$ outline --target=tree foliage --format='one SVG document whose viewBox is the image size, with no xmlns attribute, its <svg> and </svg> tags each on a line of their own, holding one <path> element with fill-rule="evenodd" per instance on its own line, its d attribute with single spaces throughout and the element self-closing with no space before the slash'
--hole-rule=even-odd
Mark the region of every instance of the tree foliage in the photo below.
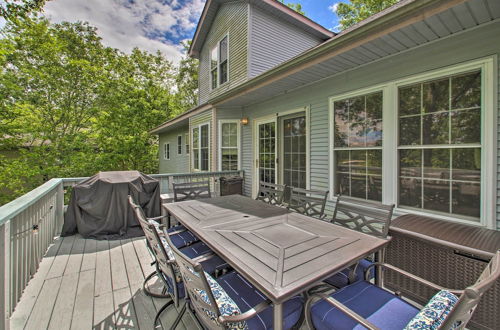
<svg viewBox="0 0 500 330">
<path fill-rule="evenodd" d="M 196 63 L 183 58 L 180 70 L 158 53 L 152 54 L 135 48 L 129 55 L 103 45 L 94 28 L 83 22 L 52 24 L 47 19 L 34 17 L 8 21 L 2 32 L 0 44 L 0 150 L 18 150 L 18 157 L 0 159 L 0 205 L 54 177 L 89 176 L 99 171 L 116 170 L 137 170 L 149 173 L 156 172 L 158 167 L 158 138 L 148 133 L 151 129 L 193 105 L 196 93 L 193 72 Z"/>
<path fill-rule="evenodd" d="M 306 16 L 304 10 L 303 12 L 302 5 L 299 3 L 285 3 L 285 1 L 283 0 L 279 0 L 280 2 L 284 4 L 288 7 L 292 9 L 298 13 L 304 16 Z"/>
<path fill-rule="evenodd" d="M 43 7 L 46 1 L 47 0 L 4 0 L 0 2 L 0 16 L 6 20 L 13 20 L 19 18 L 25 18 L 31 13 L 35 12 L 39 12 Z"/>
<path fill-rule="evenodd" d="M 345 29 L 387 8 L 398 2 L 400 0 L 350 0 L 350 3 L 338 3 L 336 12 L 339 17 L 339 21 L 341 29 Z"/>
</svg>

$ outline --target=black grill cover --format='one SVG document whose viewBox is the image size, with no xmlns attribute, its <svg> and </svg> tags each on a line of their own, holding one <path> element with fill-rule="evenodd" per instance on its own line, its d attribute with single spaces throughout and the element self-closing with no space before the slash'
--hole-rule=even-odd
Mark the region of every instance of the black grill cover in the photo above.
<svg viewBox="0 0 500 330">
<path fill-rule="evenodd" d="M 160 187 L 158 181 L 137 171 L 117 171 L 113 172 L 101 172 L 74 186 L 66 214 L 61 236 L 68 236 L 78 233 L 85 238 L 106 239 L 118 239 L 142 236 L 143 232 L 128 202 L 128 195 L 132 195 L 135 201 L 142 206 L 147 217 L 160 216 Z"/>
</svg>

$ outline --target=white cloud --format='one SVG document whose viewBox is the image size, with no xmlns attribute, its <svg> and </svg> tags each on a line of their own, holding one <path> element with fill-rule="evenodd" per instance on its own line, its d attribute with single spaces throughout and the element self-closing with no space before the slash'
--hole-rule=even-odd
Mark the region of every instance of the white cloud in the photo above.
<svg viewBox="0 0 500 330">
<path fill-rule="evenodd" d="M 103 39 L 105 45 L 119 49 L 125 52 L 129 52 L 135 47 L 152 52 L 160 51 L 169 59 L 177 63 L 182 55 L 182 44 L 168 39 L 167 34 L 176 39 L 184 39 L 191 34 L 197 23 L 204 5 L 204 0 L 169 1 L 157 0 L 53 0 L 48 2 L 44 8 L 45 14 L 52 22 L 71 21 L 87 21 L 93 26 L 97 27 L 99 36 Z"/>
<path fill-rule="evenodd" d="M 338 6 L 340 3 L 341 2 L 338 2 L 334 3 L 330 6 L 327 8 L 331 11 L 336 14 L 337 12 Z"/>
</svg>

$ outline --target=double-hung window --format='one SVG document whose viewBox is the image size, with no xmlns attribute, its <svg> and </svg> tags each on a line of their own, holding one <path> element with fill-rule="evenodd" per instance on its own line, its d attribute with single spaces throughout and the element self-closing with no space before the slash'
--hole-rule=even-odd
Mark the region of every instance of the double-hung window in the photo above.
<svg viewBox="0 0 500 330">
<path fill-rule="evenodd" d="M 478 218 L 480 214 L 481 166 L 481 69 L 398 87 L 399 157 L 399 204 L 403 206 Z"/>
<path fill-rule="evenodd" d="M 193 155 L 192 160 L 192 165 L 194 170 L 207 171 L 209 170 L 209 123 L 203 124 L 192 128 L 192 151 Z"/>
<path fill-rule="evenodd" d="M 189 133 L 186 133 L 185 136 L 185 153 L 189 155 L 189 145 L 190 147 L 189 140 Z"/>
<path fill-rule="evenodd" d="M 228 81 L 228 55 L 229 57 L 228 48 L 228 36 L 226 35 L 219 41 L 215 47 L 211 49 L 210 54 L 210 72 L 211 88 L 214 89 Z"/>
<path fill-rule="evenodd" d="M 178 135 L 177 140 L 177 153 L 178 155 L 182 154 L 182 136 L 180 135 Z"/>
<path fill-rule="evenodd" d="M 372 93 L 339 99 L 333 102 L 335 176 L 335 193 L 364 199 L 382 201 L 382 91 L 377 91 Z"/>
<path fill-rule="evenodd" d="M 220 121 L 219 124 L 219 166 L 220 170 L 224 171 L 229 170 L 234 171 L 238 170 L 239 166 L 239 120 L 232 120 L 230 121 Z"/>
<path fill-rule="evenodd" d="M 164 160 L 170 160 L 170 144 L 168 143 L 164 143 Z"/>
<path fill-rule="evenodd" d="M 396 213 L 431 214 L 445 219 L 480 224 L 494 228 L 496 216 L 496 180 L 495 121 L 493 82 L 493 59 L 489 58 L 429 72 L 392 82 L 356 93 L 352 93 L 330 98 L 330 137 L 332 181 L 331 188 L 335 193 L 363 199 L 381 201 L 386 204 L 396 204 Z"/>
</svg>

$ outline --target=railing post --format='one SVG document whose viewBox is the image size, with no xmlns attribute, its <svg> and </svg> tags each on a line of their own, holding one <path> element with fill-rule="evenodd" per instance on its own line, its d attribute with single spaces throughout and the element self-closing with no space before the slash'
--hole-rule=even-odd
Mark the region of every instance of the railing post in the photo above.
<svg viewBox="0 0 500 330">
<path fill-rule="evenodd" d="M 55 232 L 56 236 L 60 235 L 61 233 L 64 221 L 64 183 L 62 179 L 57 188 L 56 203 L 55 215 L 56 217 L 56 225 Z"/>
<path fill-rule="evenodd" d="M 8 330 L 10 328 L 10 324 L 9 320 L 10 316 L 10 301 L 11 297 L 10 288 L 10 233 L 10 221 L 6 221 L 3 225 L 0 225 L 0 329 Z"/>
</svg>

